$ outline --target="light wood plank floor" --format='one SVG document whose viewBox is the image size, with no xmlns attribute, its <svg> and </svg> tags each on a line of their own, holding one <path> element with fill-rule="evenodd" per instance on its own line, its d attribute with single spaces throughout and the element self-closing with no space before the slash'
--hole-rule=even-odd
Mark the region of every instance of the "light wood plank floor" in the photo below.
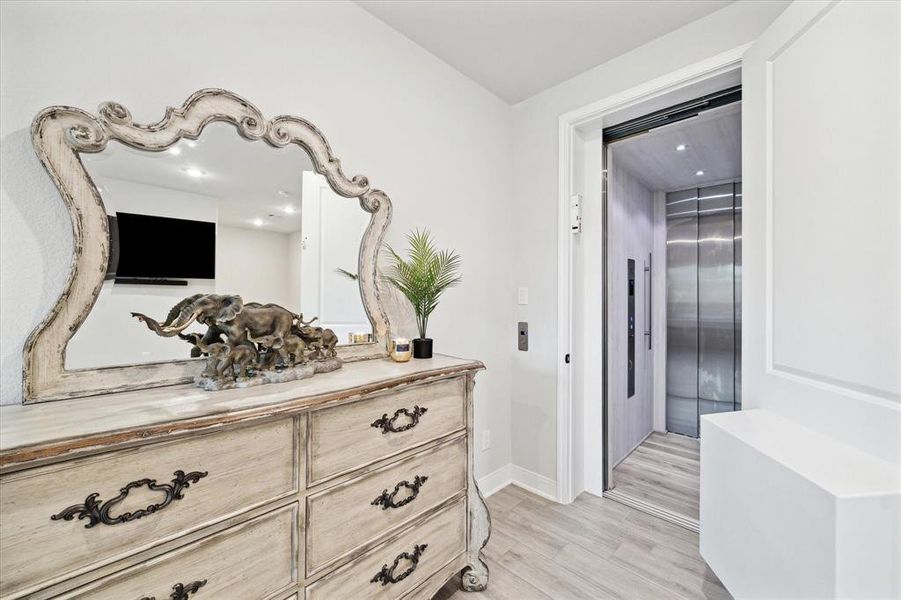
<svg viewBox="0 0 901 600">
<path fill-rule="evenodd" d="M 699 491 L 700 475 L 699 440 L 671 433 L 665 434 L 654 432 L 614 469 L 613 476 L 616 491 L 694 520 L 699 520 Z"/>
<path fill-rule="evenodd" d="M 436 595 L 435 600 L 562 600 L 623 598 L 628 599 L 701 598 L 731 598 L 698 553 L 698 535 L 685 529 L 610 500 L 582 493 L 571 505 L 561 505 L 534 495 L 514 486 L 508 486 L 487 499 L 494 527 L 485 552 L 490 571 L 488 590 L 478 593 L 467 593 L 460 590 L 459 579 L 452 580 Z"/>
</svg>

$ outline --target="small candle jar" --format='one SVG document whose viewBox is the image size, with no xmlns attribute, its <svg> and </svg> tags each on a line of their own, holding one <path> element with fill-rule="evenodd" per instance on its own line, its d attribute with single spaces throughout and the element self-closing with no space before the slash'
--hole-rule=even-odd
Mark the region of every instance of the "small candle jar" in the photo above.
<svg viewBox="0 0 901 600">
<path fill-rule="evenodd" d="M 349 334 L 349 340 L 350 344 L 359 344 L 370 343 L 372 340 L 372 334 L 369 332 L 354 332 Z"/>
<path fill-rule="evenodd" d="M 396 362 L 408 362 L 412 357 L 412 345 L 411 340 L 404 338 L 395 338 L 391 340 L 389 356 Z"/>
</svg>

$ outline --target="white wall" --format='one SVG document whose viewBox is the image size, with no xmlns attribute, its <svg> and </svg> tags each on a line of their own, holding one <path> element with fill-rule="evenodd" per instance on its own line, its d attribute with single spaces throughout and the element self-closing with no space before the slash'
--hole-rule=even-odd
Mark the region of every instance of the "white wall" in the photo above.
<svg viewBox="0 0 901 600">
<path fill-rule="evenodd" d="M 360 173 L 391 196 L 395 210 L 387 241 L 402 246 L 404 233 L 417 226 L 429 227 L 440 245 L 455 248 L 463 257 L 464 285 L 448 292 L 429 323 L 437 352 L 482 359 L 489 369 L 478 376 L 475 397 L 475 428 L 491 430 L 491 449 L 476 454 L 476 472 L 480 475 L 510 463 L 510 420 L 511 356 L 515 347 L 514 290 L 511 272 L 514 245 L 510 218 L 521 201 L 512 194 L 511 107 L 350 2 L 235 2 L 216 3 L 105 2 L 101 3 L 4 2 L 0 11 L 0 158 L 2 224 L 0 228 L 0 324 L 0 401 L 21 402 L 21 351 L 27 335 L 48 311 L 66 280 L 72 252 L 71 224 L 62 202 L 34 155 L 28 130 L 33 116 L 46 106 L 60 103 L 92 110 L 101 102 L 114 99 L 128 106 L 137 122 L 154 122 L 163 116 L 165 107 L 179 104 L 199 87 L 219 86 L 245 96 L 267 115 L 295 114 L 311 120 L 324 132 L 348 176 Z"/>
<path fill-rule="evenodd" d="M 302 261 L 303 239 L 303 235 L 301 231 L 297 231 L 288 235 L 288 300 L 285 306 L 296 312 L 300 310 L 301 304 Z"/>
<path fill-rule="evenodd" d="M 557 273 L 557 251 L 558 117 L 562 114 L 751 41 L 785 8 L 786 2 L 738 2 L 513 106 L 513 146 L 515 150 L 513 188 L 516 203 L 513 218 L 516 233 L 514 249 L 516 260 L 513 272 L 514 285 L 530 287 L 530 305 L 516 307 L 516 320 L 530 321 L 530 352 L 514 355 L 512 401 L 512 457 L 515 464 L 549 478 L 555 478 L 556 455 L 556 368 L 565 351 L 556 347 Z"/>
<path fill-rule="evenodd" d="M 347 240 L 362 240 L 372 216 L 361 210 L 357 200 L 342 197 L 331 190 L 325 177 L 310 171 L 304 171 L 302 185 L 302 238 L 300 307 L 306 320 L 317 318 L 316 325 L 332 329 L 337 336 L 339 344 L 347 344 L 351 333 L 371 332 L 372 328 L 364 309 L 359 291 L 359 282 L 341 273 L 338 269 L 354 273 L 358 271 L 359 245 L 348 244 Z"/>
<path fill-rule="evenodd" d="M 647 337 L 643 334 L 648 328 L 647 281 L 644 268 L 652 249 L 653 214 L 653 193 L 632 174 L 617 164 L 616 144 L 610 146 L 608 168 L 607 236 L 607 258 L 608 364 L 607 400 L 610 413 L 610 464 L 615 466 L 652 432 L 653 402 L 652 354 L 647 345 Z M 635 387 L 633 396 L 628 396 L 628 335 L 627 328 L 628 304 L 628 258 L 635 260 Z"/>
<path fill-rule="evenodd" d="M 291 262 L 289 258 L 289 234 L 262 230 L 219 225 L 217 228 L 216 249 L 216 293 L 241 295 L 245 302 L 273 303 L 296 310 L 290 303 Z"/>
</svg>

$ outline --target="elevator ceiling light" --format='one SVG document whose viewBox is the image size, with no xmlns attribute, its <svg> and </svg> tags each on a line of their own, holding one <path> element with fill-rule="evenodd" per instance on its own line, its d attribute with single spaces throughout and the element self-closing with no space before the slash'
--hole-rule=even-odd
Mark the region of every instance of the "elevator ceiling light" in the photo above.
<svg viewBox="0 0 901 600">
<path fill-rule="evenodd" d="M 699 170 L 695 173 L 697 177 L 698 176 L 702 176 L 704 175 L 704 171 L 703 170 Z"/>
<path fill-rule="evenodd" d="M 674 149 L 677 151 L 681 152 L 686 150 L 687 149 L 687 145 L 685 144 L 680 144 Z"/>
<path fill-rule="evenodd" d="M 264 226 L 263 225 L 264 223 L 262 219 L 258 218 L 257 218 L 253 220 L 253 224 L 258 227 Z"/>
<path fill-rule="evenodd" d="M 169 153 L 176 156 L 181 154 L 182 150 L 178 147 L 173 147 L 168 150 Z"/>
<path fill-rule="evenodd" d="M 294 206 L 290 205 L 288 205 L 283 208 L 284 213 L 288 214 L 292 214 L 296 211 L 295 210 Z"/>
</svg>

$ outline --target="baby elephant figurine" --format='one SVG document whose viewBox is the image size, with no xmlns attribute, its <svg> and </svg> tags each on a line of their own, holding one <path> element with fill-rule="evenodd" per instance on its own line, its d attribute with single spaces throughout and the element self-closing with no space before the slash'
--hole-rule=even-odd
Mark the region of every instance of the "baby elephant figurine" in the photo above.
<svg viewBox="0 0 901 600">
<path fill-rule="evenodd" d="M 276 358 L 279 359 L 283 365 L 293 367 L 298 363 L 304 363 L 307 359 L 305 352 L 307 346 L 305 342 L 298 336 L 291 334 L 284 338 L 276 335 L 269 335 L 258 338 L 251 337 L 248 331 L 248 339 L 253 342 L 258 344 L 267 351 L 265 353 L 265 358 L 261 358 L 261 362 L 265 362 L 265 366 L 261 365 L 264 368 L 271 368 L 275 367 Z"/>
<path fill-rule="evenodd" d="M 296 334 L 313 350 L 312 357 L 316 360 L 324 358 L 333 358 L 337 356 L 337 352 L 335 348 L 338 342 L 338 338 L 331 329 L 318 327 L 304 326 L 291 330 Z"/>
<path fill-rule="evenodd" d="M 302 364 L 307 362 L 306 350 L 308 348 L 306 343 L 298 336 L 290 333 L 285 339 L 283 349 L 291 358 L 291 367 L 298 363 Z"/>
<path fill-rule="evenodd" d="M 258 367 L 262 370 L 271 370 L 277 368 L 279 359 L 282 358 L 281 345 L 281 337 L 274 335 L 270 335 L 254 338 L 248 334 L 248 340 L 256 344 L 259 349 L 257 360 Z"/>
<path fill-rule="evenodd" d="M 257 355 L 256 350 L 247 344 L 233 347 L 223 342 L 217 342 L 209 344 L 204 343 L 200 334 L 194 333 L 187 336 L 192 338 L 195 346 L 202 352 L 208 355 L 207 366 L 200 375 L 221 380 L 225 377 L 226 373 L 233 379 L 249 377 L 249 369 L 255 362 Z M 238 367 L 237 376 L 234 370 L 234 366 Z"/>
<path fill-rule="evenodd" d="M 220 378 L 227 370 L 234 380 L 245 379 L 251 377 L 251 371 L 256 364 L 257 356 L 257 352 L 251 345 L 240 345 L 236 346 L 230 346 L 224 361 L 220 365 L 219 370 Z M 237 366 L 237 373 L 233 368 Z"/>
</svg>

